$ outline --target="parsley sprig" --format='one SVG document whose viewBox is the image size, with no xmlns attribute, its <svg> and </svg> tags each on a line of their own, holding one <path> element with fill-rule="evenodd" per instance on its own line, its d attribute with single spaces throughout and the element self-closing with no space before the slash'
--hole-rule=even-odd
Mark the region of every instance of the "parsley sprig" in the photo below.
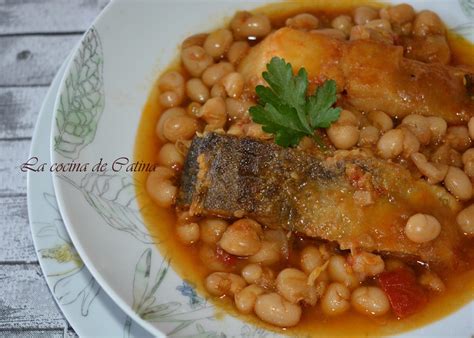
<svg viewBox="0 0 474 338">
<path fill-rule="evenodd" d="M 277 144 L 284 147 L 295 146 L 305 136 L 310 136 L 320 143 L 322 143 L 314 132 L 317 128 L 327 128 L 340 117 L 341 108 L 332 108 L 337 99 L 336 94 L 336 82 L 332 80 L 327 80 L 319 87 L 313 95 L 306 97 L 308 85 L 307 71 L 303 68 L 299 69 L 297 76 L 293 75 L 292 66 L 281 58 L 273 57 L 267 65 L 267 70 L 261 74 L 270 87 L 260 85 L 256 87 L 256 92 L 259 98 L 259 104 L 250 108 L 249 112 L 254 122 L 262 125 L 263 131 L 273 134 Z"/>
</svg>

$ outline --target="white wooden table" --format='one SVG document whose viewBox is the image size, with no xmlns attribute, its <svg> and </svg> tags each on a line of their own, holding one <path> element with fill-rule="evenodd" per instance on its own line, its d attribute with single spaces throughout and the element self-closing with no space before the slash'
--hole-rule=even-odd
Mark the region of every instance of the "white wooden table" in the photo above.
<svg viewBox="0 0 474 338">
<path fill-rule="evenodd" d="M 26 175 L 19 170 L 19 164 L 27 159 L 34 127 L 42 101 L 55 74 L 66 57 L 83 33 L 109 0 L 0 0 L 0 337 L 49 337 L 76 336 L 55 303 L 42 274 L 31 238 L 27 212 L 26 193 Z"/>
</svg>

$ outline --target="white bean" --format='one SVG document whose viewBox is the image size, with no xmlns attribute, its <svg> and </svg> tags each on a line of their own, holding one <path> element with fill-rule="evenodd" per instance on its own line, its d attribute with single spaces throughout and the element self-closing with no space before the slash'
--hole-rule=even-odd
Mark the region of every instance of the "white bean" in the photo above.
<svg viewBox="0 0 474 338">
<path fill-rule="evenodd" d="M 411 22 L 415 17 L 415 11 L 411 5 L 407 4 L 401 4 L 393 6 L 386 8 L 380 9 L 380 15 L 382 18 L 390 20 L 390 21 L 400 25 Z"/>
<path fill-rule="evenodd" d="M 392 28 L 391 24 L 388 20 L 384 19 L 374 19 L 376 20 L 372 20 L 365 24 L 365 28 L 366 27 L 381 31 L 385 31 L 387 33 L 392 33 Z"/>
<path fill-rule="evenodd" d="M 462 152 L 469 148 L 471 144 L 471 140 L 469 134 L 468 128 L 465 126 L 452 126 L 448 127 L 445 139 L 449 145 L 456 150 Z"/>
<path fill-rule="evenodd" d="M 464 165 L 468 163 L 469 162 L 474 161 L 474 148 L 470 148 L 463 153 L 462 158 L 462 162 Z"/>
<path fill-rule="evenodd" d="M 457 216 L 456 220 L 461 230 L 465 235 L 472 236 L 474 235 L 474 204 L 471 204 L 471 205 L 461 211 Z"/>
<path fill-rule="evenodd" d="M 243 268 L 241 272 L 242 276 L 246 281 L 248 284 L 257 283 L 259 279 L 263 276 L 263 270 L 261 266 L 258 264 L 252 263 L 247 265 Z"/>
<path fill-rule="evenodd" d="M 360 280 L 364 280 L 365 278 L 370 276 L 374 276 L 384 271 L 385 264 L 382 258 L 378 255 L 371 253 L 365 252 L 356 253 L 351 255 L 349 259 L 353 270 L 358 276 Z"/>
<path fill-rule="evenodd" d="M 285 232 L 281 229 L 268 229 L 264 231 L 264 240 L 274 244 L 283 258 L 288 259 L 289 255 L 289 247 L 288 238 Z"/>
<path fill-rule="evenodd" d="M 359 138 L 358 145 L 362 147 L 366 146 L 370 146 L 375 144 L 379 141 L 380 131 L 376 128 L 372 126 L 366 126 L 361 129 L 360 132 Z"/>
<path fill-rule="evenodd" d="M 384 112 L 382 111 L 373 111 L 368 114 L 368 118 L 369 120 L 375 127 L 383 132 L 385 132 L 391 129 L 393 129 L 393 122 L 390 116 Z"/>
<path fill-rule="evenodd" d="M 469 161 L 464 164 L 464 168 L 463 168 L 465 173 L 471 178 L 473 178 L 474 176 L 474 160 L 470 160 L 472 161 Z"/>
<path fill-rule="evenodd" d="M 234 65 L 239 63 L 247 53 L 249 51 L 250 47 L 247 41 L 236 41 L 231 45 L 229 50 L 227 53 L 227 59 Z"/>
<path fill-rule="evenodd" d="M 431 161 L 437 163 L 448 165 L 450 165 L 461 168 L 463 165 L 462 159 L 462 155 L 451 147 L 448 143 L 444 143 L 437 148 L 431 156 Z"/>
<path fill-rule="evenodd" d="M 433 240 L 437 238 L 441 231 L 441 225 L 438 220 L 434 217 L 430 215 L 418 213 L 409 218 L 406 224 L 405 229 L 405 233 L 408 238 L 413 242 L 418 243 L 425 243 Z"/>
<path fill-rule="evenodd" d="M 261 124 L 256 123 L 252 121 L 243 125 L 243 130 L 245 135 L 249 137 L 260 139 L 268 139 L 272 138 L 272 135 L 267 133 L 263 131 L 262 126 Z"/>
<path fill-rule="evenodd" d="M 313 15 L 312 15 L 308 13 L 302 13 L 290 18 L 288 18 L 285 23 L 286 26 L 296 29 L 309 31 L 318 28 L 319 24 L 319 19 Z"/>
<path fill-rule="evenodd" d="M 279 294 L 281 295 L 289 301 L 293 303 L 297 303 L 302 300 L 307 296 L 309 287 L 307 283 L 307 277 L 305 273 L 297 269 L 291 268 L 286 268 L 279 273 L 276 279 L 276 286 Z"/>
<path fill-rule="evenodd" d="M 198 129 L 198 124 L 197 120 L 193 117 L 185 115 L 179 116 L 171 116 L 166 119 L 163 125 L 163 136 L 168 140 L 174 143 L 175 142 L 181 140 L 187 140 L 193 137 L 195 133 Z"/>
<path fill-rule="evenodd" d="M 447 174 L 448 170 L 448 166 L 443 164 L 433 163 L 428 162 L 426 158 L 423 154 L 419 153 L 413 153 L 409 156 L 415 165 L 422 174 L 428 178 L 428 182 L 432 184 L 438 183 L 444 180 Z"/>
<path fill-rule="evenodd" d="M 334 145 L 338 149 L 345 149 L 343 150 L 349 149 L 356 145 L 359 139 L 360 133 L 359 129 L 355 126 L 351 125 L 341 125 L 336 123 L 331 125 L 327 130 L 327 134 L 330 140 Z"/>
<path fill-rule="evenodd" d="M 367 287 L 360 287 L 354 290 L 351 297 L 351 303 L 355 310 L 361 313 L 373 316 L 380 316 L 386 313 L 390 310 L 390 304 L 388 299 L 384 292 L 378 287 L 369 286 Z"/>
<path fill-rule="evenodd" d="M 188 106 L 186 110 L 187 114 L 193 117 L 198 117 L 199 111 L 202 106 L 200 103 L 196 102 L 191 102 Z"/>
<path fill-rule="evenodd" d="M 328 272 L 331 280 L 344 284 L 348 287 L 352 288 L 358 285 L 359 281 L 353 272 L 351 267 L 343 256 L 338 255 L 334 255 L 329 259 Z"/>
<path fill-rule="evenodd" d="M 227 51 L 232 44 L 233 40 L 232 32 L 227 29 L 219 29 L 208 35 L 204 43 L 203 47 L 208 55 L 209 55 L 216 59 L 222 57 Z"/>
<path fill-rule="evenodd" d="M 189 98 L 194 101 L 201 103 L 203 103 L 208 100 L 209 96 L 209 90 L 199 78 L 191 78 L 186 84 L 186 92 Z"/>
<path fill-rule="evenodd" d="M 243 268 L 241 272 L 242 277 L 250 284 L 256 284 L 263 288 L 267 290 L 275 290 L 275 274 L 272 269 L 266 266 L 262 266 L 259 264 L 254 263 L 250 263 Z"/>
<path fill-rule="evenodd" d="M 417 137 L 421 144 L 426 145 L 430 143 L 431 137 L 431 132 L 429 120 L 424 116 L 415 114 L 411 114 L 406 116 L 402 121 L 402 126 L 405 126 Z"/>
<path fill-rule="evenodd" d="M 432 136 L 432 138 L 436 141 L 440 141 L 445 134 L 446 134 L 447 128 L 447 123 L 443 118 L 434 116 L 429 116 L 431 117 L 427 117 L 429 124 Z"/>
<path fill-rule="evenodd" d="M 474 117 L 471 117 L 468 123 L 468 125 L 469 135 L 471 139 L 474 139 Z"/>
<path fill-rule="evenodd" d="M 400 268 L 407 268 L 407 267 L 401 260 L 394 258 L 387 258 L 385 261 L 385 270 L 388 271 L 392 271 L 396 270 Z"/>
<path fill-rule="evenodd" d="M 260 250 L 255 254 L 249 257 L 249 262 L 255 263 L 259 263 L 263 265 L 272 265 L 276 263 L 280 260 L 281 256 L 280 249 L 277 243 L 268 241 L 266 240 L 262 240 Z"/>
<path fill-rule="evenodd" d="M 349 301 L 351 294 L 349 290 L 345 285 L 338 283 L 332 283 L 327 287 L 325 292 L 321 300 L 321 308 L 324 313 L 331 316 L 339 315 L 347 311 L 350 307 L 350 303 Z"/>
<path fill-rule="evenodd" d="M 437 276 L 434 272 L 428 271 L 424 271 L 419 278 L 418 281 L 421 285 L 428 289 L 432 291 L 439 292 L 443 292 L 446 288 L 444 283 L 439 276 Z"/>
<path fill-rule="evenodd" d="M 378 15 L 377 11 L 374 8 L 366 6 L 362 6 L 357 8 L 354 10 L 354 20 L 357 25 L 363 25 L 367 23 L 372 20 L 377 19 Z"/>
<path fill-rule="evenodd" d="M 159 101 L 162 106 L 167 108 L 171 107 L 175 107 L 181 104 L 183 99 L 183 95 L 178 94 L 177 92 L 171 91 L 168 91 L 161 93 L 159 97 Z"/>
<path fill-rule="evenodd" d="M 259 252 L 262 245 L 260 237 L 262 233 L 260 224 L 250 219 L 241 219 L 229 226 L 223 234 L 219 242 L 220 247 L 228 253 L 239 256 L 252 256 Z"/>
<path fill-rule="evenodd" d="M 456 167 L 451 166 L 448 170 L 447 174 L 444 180 L 445 187 L 456 197 L 462 200 L 467 200 L 471 198 L 473 190 L 472 188 L 472 184 L 468 176 L 460 169 Z"/>
<path fill-rule="evenodd" d="M 331 25 L 332 27 L 341 31 L 346 35 L 344 36 L 349 36 L 352 26 L 353 26 L 351 17 L 347 15 L 341 15 L 339 16 L 338 16 L 332 20 Z"/>
<path fill-rule="evenodd" d="M 175 175 L 175 171 L 170 168 L 161 166 L 156 168 L 155 169 L 155 170 L 148 175 L 154 177 L 154 179 L 171 180 Z"/>
<path fill-rule="evenodd" d="M 281 327 L 288 327 L 295 326 L 300 320 L 302 312 L 301 308 L 299 305 L 288 302 L 283 297 L 276 293 L 270 293 L 258 296 L 254 309 L 257 316 L 262 320 L 273 325 Z"/>
<path fill-rule="evenodd" d="M 183 49 L 181 55 L 181 59 L 184 66 L 192 76 L 197 77 L 201 76 L 201 75 L 213 62 L 213 58 L 205 52 L 203 48 L 199 46 L 192 46 Z"/>
<path fill-rule="evenodd" d="M 228 96 L 232 98 L 238 98 L 241 96 L 244 86 L 244 79 L 242 75 L 240 73 L 236 72 L 232 72 L 224 76 L 221 80 L 221 82 L 225 89 Z"/>
<path fill-rule="evenodd" d="M 181 45 L 181 49 L 184 49 L 188 47 L 195 46 L 201 46 L 205 43 L 204 42 L 209 34 L 205 33 L 201 33 L 197 34 L 190 36 L 183 41 Z"/>
<path fill-rule="evenodd" d="M 358 118 L 352 111 L 344 109 L 340 113 L 339 119 L 336 122 L 336 124 L 341 125 L 347 125 L 358 126 L 359 124 L 359 120 Z"/>
<path fill-rule="evenodd" d="M 410 155 L 419 151 L 420 147 L 420 142 L 412 132 L 406 128 L 402 128 L 403 134 L 403 156 L 406 157 L 410 157 Z"/>
<path fill-rule="evenodd" d="M 229 118 L 234 119 L 242 119 L 248 117 L 248 110 L 250 107 L 254 105 L 254 103 L 250 101 L 245 101 L 239 100 L 232 98 L 226 98 L 225 100 L 226 104 L 226 108 Z"/>
<path fill-rule="evenodd" d="M 242 313 L 248 314 L 252 312 L 254 308 L 258 296 L 264 293 L 264 289 L 257 285 L 251 284 L 246 287 L 239 292 L 235 294 L 234 298 L 235 304 L 238 310 Z"/>
<path fill-rule="evenodd" d="M 209 245 L 205 243 L 201 243 L 198 254 L 201 261 L 207 268 L 213 271 L 232 271 L 233 265 L 226 263 L 225 259 L 223 259 L 222 252 L 218 252 L 224 250 L 218 248 L 214 245 Z M 225 255 L 229 255 L 230 254 L 225 253 Z"/>
<path fill-rule="evenodd" d="M 389 31 L 377 28 L 372 28 L 367 25 L 357 25 L 351 28 L 350 39 L 351 41 L 360 40 L 368 40 L 375 41 L 381 43 L 393 45 L 394 43 L 394 39 L 393 34 Z"/>
<path fill-rule="evenodd" d="M 214 244 L 218 242 L 222 236 L 228 225 L 227 221 L 219 218 L 205 218 L 199 222 L 200 230 L 200 237 L 202 241 L 208 244 Z"/>
<path fill-rule="evenodd" d="M 382 135 L 377 144 L 377 148 L 379 155 L 383 158 L 387 159 L 394 158 L 402 153 L 403 149 L 403 131 L 399 129 L 392 129 Z"/>
<path fill-rule="evenodd" d="M 213 85 L 217 83 L 226 75 L 234 71 L 234 68 L 232 64 L 227 62 L 220 62 L 218 63 L 208 67 L 202 74 L 202 80 L 207 87 L 212 87 Z"/>
<path fill-rule="evenodd" d="M 414 21 L 413 32 L 414 36 L 424 36 L 432 34 L 435 35 L 441 35 L 445 33 L 445 29 L 444 25 L 442 21 L 437 14 L 429 10 L 425 10 L 418 13 Z"/>
<path fill-rule="evenodd" d="M 200 236 L 200 232 L 199 225 L 196 223 L 185 223 L 183 224 L 178 224 L 176 227 L 176 232 L 179 239 L 183 244 L 189 245 L 194 243 L 198 241 Z"/>
<path fill-rule="evenodd" d="M 177 187 L 168 179 L 164 179 L 160 171 L 156 171 L 150 173 L 147 179 L 146 184 L 146 189 L 148 193 L 151 198 L 157 205 L 161 207 L 166 208 L 170 207 L 175 201 L 177 193 Z"/>
<path fill-rule="evenodd" d="M 182 116 L 186 115 L 186 111 L 181 107 L 173 107 L 175 108 L 171 108 L 164 111 L 159 118 L 155 131 L 157 136 L 158 136 L 161 141 L 166 141 L 166 139 L 163 133 L 164 133 L 164 125 L 167 120 L 171 117 Z"/>
<path fill-rule="evenodd" d="M 213 85 L 211 89 L 210 94 L 212 98 L 216 97 L 220 97 L 224 99 L 228 96 L 227 95 L 224 87 L 221 83 L 217 83 Z"/>
<path fill-rule="evenodd" d="M 170 107 L 174 107 L 179 105 L 182 103 L 184 96 L 184 78 L 179 72 L 175 71 L 171 71 L 161 76 L 158 82 L 158 87 L 161 93 L 160 94 L 159 100 L 162 106 L 169 108 Z"/>
<path fill-rule="evenodd" d="M 157 161 L 160 165 L 165 166 L 171 168 L 181 168 L 184 163 L 184 158 L 175 145 L 176 144 L 168 143 L 163 145 L 160 150 L 158 154 Z"/>
<path fill-rule="evenodd" d="M 222 295 L 233 296 L 240 291 L 247 285 L 243 278 L 238 275 L 232 273 L 220 272 L 214 272 L 207 276 L 205 282 L 205 287 L 209 293 L 215 296 L 224 296 Z"/>
<path fill-rule="evenodd" d="M 198 116 L 205 120 L 207 124 L 206 126 L 206 130 L 213 130 L 220 129 L 224 127 L 227 121 L 227 117 L 226 108 L 225 102 L 223 98 L 218 96 L 219 97 L 214 97 L 208 100 L 201 108 L 199 112 Z"/>
<path fill-rule="evenodd" d="M 323 263 L 322 257 L 320 252 L 318 248 L 313 246 L 307 246 L 302 250 L 300 258 L 300 264 L 302 269 L 306 274 L 310 274 L 313 270 L 321 266 Z"/>
<path fill-rule="evenodd" d="M 251 13 L 242 11 L 243 12 L 237 12 L 232 20 L 230 25 L 234 33 L 238 37 L 242 37 L 247 38 L 253 40 L 264 37 L 270 33 L 272 28 L 271 23 L 268 17 L 262 14 L 251 15 Z"/>
</svg>

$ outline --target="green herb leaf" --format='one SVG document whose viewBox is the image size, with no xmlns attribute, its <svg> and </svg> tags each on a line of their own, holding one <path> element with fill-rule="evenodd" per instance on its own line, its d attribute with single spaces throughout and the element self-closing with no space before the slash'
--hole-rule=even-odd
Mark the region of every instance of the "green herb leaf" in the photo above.
<svg viewBox="0 0 474 338">
<path fill-rule="evenodd" d="M 317 88 L 316 93 L 308 98 L 306 109 L 309 115 L 311 127 L 315 129 L 318 128 L 328 128 L 333 122 L 337 121 L 340 115 L 341 108 L 332 108 L 337 99 L 336 94 L 336 82 L 333 80 L 328 80 L 323 83 L 323 85 Z"/>
<path fill-rule="evenodd" d="M 285 62 L 282 58 L 273 57 L 267 67 L 267 71 L 262 73 L 263 78 L 265 79 L 270 86 L 270 90 L 284 102 L 295 108 L 303 108 L 305 103 L 305 99 L 307 87 L 307 74 L 305 68 L 301 68 L 297 76 L 293 76 L 292 68 L 290 64 Z"/>
<path fill-rule="evenodd" d="M 267 71 L 263 72 L 262 76 L 270 86 L 256 86 L 256 92 L 259 98 L 259 105 L 251 107 L 249 111 L 254 122 L 262 125 L 263 131 L 274 134 L 276 143 L 284 147 L 297 145 L 304 136 L 313 136 L 316 128 L 328 128 L 330 124 L 339 118 L 340 108 L 331 108 L 336 101 L 336 83 L 332 80 L 325 81 L 317 90 L 314 95 L 307 97 L 308 79 L 306 70 L 302 68 L 298 71 L 297 76 L 293 75 L 292 66 L 281 58 L 273 57 L 267 65 Z"/>
<path fill-rule="evenodd" d="M 250 108 L 250 113 L 254 122 L 261 124 L 264 132 L 274 134 L 276 143 L 285 147 L 297 145 L 299 141 L 306 133 L 298 118 L 296 112 L 290 107 L 283 105 L 276 108 L 272 104 L 268 103 L 263 107 L 259 105 Z"/>
</svg>

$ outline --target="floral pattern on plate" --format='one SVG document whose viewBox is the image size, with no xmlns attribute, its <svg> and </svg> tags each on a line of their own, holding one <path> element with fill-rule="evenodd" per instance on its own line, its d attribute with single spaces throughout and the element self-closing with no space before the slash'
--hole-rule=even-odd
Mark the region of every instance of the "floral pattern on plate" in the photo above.
<svg viewBox="0 0 474 338">
<path fill-rule="evenodd" d="M 141 220 L 141 215 L 134 202 L 136 198 L 135 185 L 131 176 L 127 175 L 108 173 L 89 173 L 83 177 L 78 184 L 65 175 L 58 176 L 80 191 L 91 207 L 93 207 L 106 223 L 114 229 L 128 233 L 144 244 L 156 244 L 156 240 L 151 236 Z"/>
<path fill-rule="evenodd" d="M 56 202 L 55 195 L 44 193 L 44 198 L 51 207 L 53 208 L 57 215 L 52 224 L 48 224 L 41 226 L 36 236 L 40 238 L 47 237 L 53 237 L 58 244 L 52 247 L 46 248 L 40 248 L 38 251 L 39 255 L 44 259 L 54 260 L 56 264 L 64 266 L 63 270 L 53 274 L 49 274 L 48 277 L 55 280 L 53 288 L 53 292 L 60 305 L 68 305 L 78 301 L 81 303 L 81 315 L 86 317 L 89 313 L 89 308 L 93 301 L 100 291 L 100 287 L 91 275 L 88 278 L 82 279 L 80 283 L 76 282 L 76 275 L 81 273 L 86 268 L 82 260 L 76 251 L 65 230 Z"/>
<path fill-rule="evenodd" d="M 81 45 L 76 54 L 72 62 L 74 71 L 70 71 L 65 81 L 65 89 L 60 95 L 58 104 L 57 113 L 55 118 L 58 130 L 58 133 L 54 140 L 54 149 L 65 157 L 72 159 L 78 158 L 80 151 L 93 141 L 97 128 L 100 117 L 104 109 L 105 101 L 103 82 L 103 56 L 102 45 L 99 34 L 96 29 L 92 26 L 83 38 Z"/>
<path fill-rule="evenodd" d="M 28 210 L 33 239 L 44 275 L 48 285 L 56 301 L 70 324 L 81 337 L 102 336 L 123 336 L 125 323 L 130 319 L 113 302 L 101 288 L 90 273 L 75 249 L 65 228 L 59 210 L 54 192 L 50 173 L 28 173 Z M 64 72 L 66 62 L 56 76 L 41 109 L 32 143 L 31 154 L 43 158 L 47 158 L 49 154 L 49 139 L 54 102 L 58 89 L 59 81 Z M 152 337 L 137 325 L 133 325 L 127 333 L 131 337 Z"/>
</svg>

